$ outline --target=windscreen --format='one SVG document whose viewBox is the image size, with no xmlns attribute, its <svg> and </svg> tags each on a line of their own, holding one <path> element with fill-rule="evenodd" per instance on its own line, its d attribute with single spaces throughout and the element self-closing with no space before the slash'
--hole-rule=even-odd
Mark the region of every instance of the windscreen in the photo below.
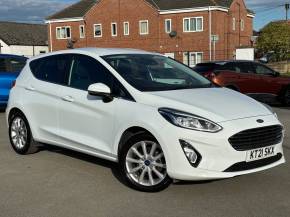
<svg viewBox="0 0 290 217">
<path fill-rule="evenodd" d="M 188 67 L 172 59 L 162 56 L 158 55 L 146 54 L 128 54 L 124 55 L 118 55 L 104 56 L 103 59 L 108 63 L 130 84 L 137 89 L 141 91 L 163 91 L 183 89 L 208 88 L 212 86 L 211 82 L 202 76 L 192 70 Z"/>
</svg>

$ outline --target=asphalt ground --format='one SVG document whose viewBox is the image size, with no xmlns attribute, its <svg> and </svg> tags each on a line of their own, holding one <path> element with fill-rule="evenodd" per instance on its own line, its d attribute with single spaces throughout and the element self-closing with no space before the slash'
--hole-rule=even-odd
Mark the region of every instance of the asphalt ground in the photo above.
<svg viewBox="0 0 290 217">
<path fill-rule="evenodd" d="M 47 146 L 34 155 L 20 156 L 14 153 L 10 147 L 8 139 L 4 113 L 0 113 L 0 217 L 103 217 L 180 217 L 208 217 L 290 217 L 290 161 L 283 165 L 263 172 L 223 180 L 207 182 L 180 182 L 173 184 L 166 190 L 158 193 L 143 193 L 132 190 L 124 185 L 119 178 L 117 166 L 113 163 L 59 148 Z M 284 123 L 286 130 L 286 137 L 284 143 L 284 152 L 286 159 L 290 159 L 290 108 L 275 108 L 280 120 Z"/>
</svg>

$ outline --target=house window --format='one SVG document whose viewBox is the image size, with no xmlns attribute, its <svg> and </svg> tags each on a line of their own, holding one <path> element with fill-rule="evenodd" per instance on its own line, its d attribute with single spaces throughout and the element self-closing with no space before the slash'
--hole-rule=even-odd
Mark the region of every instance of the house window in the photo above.
<svg viewBox="0 0 290 217">
<path fill-rule="evenodd" d="M 94 37 L 102 37 L 102 24 L 95 24 L 94 27 Z"/>
<path fill-rule="evenodd" d="M 236 29 L 236 20 L 237 19 L 233 18 L 232 23 L 232 30 L 235 31 Z"/>
<path fill-rule="evenodd" d="M 67 39 L 71 38 L 71 27 L 67 26 L 69 27 L 57 27 L 56 30 L 56 38 L 59 39 Z"/>
<path fill-rule="evenodd" d="M 183 31 L 186 32 L 198 32 L 203 31 L 203 17 L 193 17 L 191 18 L 184 18 L 183 22 L 184 24 Z"/>
<path fill-rule="evenodd" d="M 129 26 L 129 22 L 124 22 L 124 35 L 128 36 L 130 33 Z"/>
<path fill-rule="evenodd" d="M 149 34 L 149 25 L 148 20 L 142 20 L 144 21 L 139 21 L 140 36 L 141 35 L 145 35 Z"/>
<path fill-rule="evenodd" d="M 165 22 L 165 32 L 167 33 L 171 33 L 172 29 L 172 23 L 171 19 L 166 19 Z"/>
<path fill-rule="evenodd" d="M 113 37 L 117 36 L 117 23 L 111 23 L 111 33 Z"/>
<path fill-rule="evenodd" d="M 188 67 L 193 67 L 197 64 L 200 63 L 202 63 L 203 59 L 203 53 L 201 52 L 184 52 L 183 55 L 183 62 L 184 64 L 190 66 Z"/>
<path fill-rule="evenodd" d="M 244 31 L 245 26 L 244 21 L 245 20 L 241 19 L 241 31 Z"/>
<path fill-rule="evenodd" d="M 84 25 L 80 25 L 79 29 L 80 31 L 80 38 L 85 38 L 85 29 Z"/>
</svg>

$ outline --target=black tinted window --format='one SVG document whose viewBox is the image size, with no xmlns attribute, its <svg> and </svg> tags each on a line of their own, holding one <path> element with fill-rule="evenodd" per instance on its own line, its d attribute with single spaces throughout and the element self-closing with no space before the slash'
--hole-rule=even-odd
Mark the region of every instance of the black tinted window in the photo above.
<svg viewBox="0 0 290 217">
<path fill-rule="evenodd" d="M 0 72 L 7 72 L 7 70 L 6 59 L 4 58 L 0 58 Z"/>
<path fill-rule="evenodd" d="M 101 83 L 105 84 L 110 87 L 112 86 L 112 79 L 113 79 L 110 73 L 105 67 L 94 59 L 90 57 L 82 55 L 75 55 L 73 59 L 73 64 L 71 74 L 69 80 L 69 86 L 79 89 L 83 90 L 87 90 L 90 85 L 96 83 Z"/>
<path fill-rule="evenodd" d="M 240 62 L 242 63 L 237 63 L 237 67 L 240 68 L 240 72 L 243 73 L 255 73 L 255 71 L 251 62 Z"/>
<path fill-rule="evenodd" d="M 274 73 L 274 71 L 273 71 L 267 67 L 264 66 L 259 64 L 255 64 L 255 70 L 257 74 L 264 75 L 273 75 Z"/>
<path fill-rule="evenodd" d="M 91 57 L 83 55 L 74 55 L 73 59 L 73 63 L 70 74 L 69 79 L 68 86 L 82 90 L 87 91 L 88 87 L 92 84 L 97 83 L 102 83 L 110 87 L 113 95 L 116 96 L 128 99 L 133 100 L 133 99 L 127 91 L 119 81 L 113 76 L 109 70 L 96 60 Z"/>
<path fill-rule="evenodd" d="M 10 71 L 13 72 L 20 72 L 24 67 L 26 63 L 27 59 L 25 58 L 10 58 L 9 61 L 10 67 Z"/>
<path fill-rule="evenodd" d="M 35 60 L 30 63 L 31 70 L 34 75 L 36 78 L 41 80 L 58 84 L 66 84 L 66 77 L 68 74 L 70 69 L 71 63 L 71 56 L 69 55 L 55 55 L 53 56 L 46 57 L 39 59 Z"/>
</svg>

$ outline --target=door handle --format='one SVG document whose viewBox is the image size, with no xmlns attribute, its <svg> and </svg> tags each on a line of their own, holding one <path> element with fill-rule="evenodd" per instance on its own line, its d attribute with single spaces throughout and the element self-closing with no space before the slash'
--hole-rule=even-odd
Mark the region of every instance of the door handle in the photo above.
<svg viewBox="0 0 290 217">
<path fill-rule="evenodd" d="M 32 86 L 28 86 L 30 87 L 25 87 L 26 90 L 31 91 L 35 91 L 35 88 Z"/>
<path fill-rule="evenodd" d="M 65 96 L 61 98 L 63 101 L 70 102 L 74 102 L 74 101 L 73 97 L 69 96 Z"/>
</svg>

